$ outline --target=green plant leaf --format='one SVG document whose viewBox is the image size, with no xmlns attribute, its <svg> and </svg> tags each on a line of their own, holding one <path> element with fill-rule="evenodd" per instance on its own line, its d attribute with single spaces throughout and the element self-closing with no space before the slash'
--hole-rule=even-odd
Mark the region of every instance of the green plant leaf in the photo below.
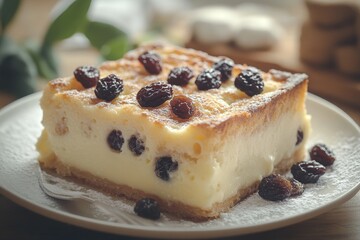
<svg viewBox="0 0 360 240">
<path fill-rule="evenodd" d="M 80 31 L 85 25 L 87 21 L 87 13 L 91 4 L 91 0 L 76 0 L 71 3 L 69 7 L 62 12 L 52 23 L 49 27 L 45 36 L 43 45 L 50 45 L 55 42 L 71 37 L 75 33 Z"/>
<path fill-rule="evenodd" d="M 3 0 L 3 2 L 0 9 L 0 14 L 1 28 L 2 32 L 4 32 L 6 28 L 11 21 L 12 19 L 15 15 L 19 6 L 20 6 L 21 0 Z"/>
<path fill-rule="evenodd" d="M 107 43 L 111 40 L 119 37 L 123 37 L 127 35 L 124 32 L 117 28 L 112 25 L 105 23 L 94 21 L 89 21 L 84 29 L 84 34 L 88 39 L 92 45 L 93 46 L 99 50 Z"/>
<path fill-rule="evenodd" d="M 125 36 L 120 36 L 116 38 L 111 40 L 105 44 L 101 47 L 100 51 L 103 57 L 107 60 L 116 60 L 122 57 L 127 51 L 131 49 L 131 46 L 127 37 Z"/>
<path fill-rule="evenodd" d="M 45 44 L 46 45 L 42 45 L 40 50 L 39 55 L 41 59 L 41 61 L 45 61 L 44 62 L 43 66 L 45 63 L 47 66 L 55 75 L 56 77 L 58 74 L 58 62 L 56 56 L 55 56 L 52 48 L 51 45 Z M 49 78 L 45 76 L 47 76 L 48 75 L 44 75 L 45 78 L 50 79 L 54 77 Z"/>
<path fill-rule="evenodd" d="M 48 64 L 42 57 L 42 56 L 38 54 L 38 52 L 29 51 L 29 54 L 33 60 L 35 64 L 40 77 L 42 77 L 48 80 L 55 79 L 53 78 L 57 77 L 57 73 L 52 70 Z"/>
<path fill-rule="evenodd" d="M 1 88 L 6 91 L 18 97 L 22 97 L 29 94 L 33 93 L 35 90 L 35 80 L 36 80 L 35 76 L 31 73 L 34 68 L 33 64 L 31 60 L 29 61 L 23 58 L 23 55 L 19 54 L 8 54 L 2 61 L 0 65 L 0 74 L 2 81 Z"/>
<path fill-rule="evenodd" d="M 17 45 L 9 39 L 0 37 L 0 89 L 4 90 L 16 96 L 17 97 L 21 97 L 31 93 L 36 90 L 36 79 L 37 73 L 36 68 L 32 60 L 26 51 L 21 47 Z"/>
<path fill-rule="evenodd" d="M 29 41 L 25 42 L 25 47 L 29 55 L 32 59 L 37 69 L 37 71 L 39 76 L 49 80 L 55 78 L 57 75 L 55 71 L 53 71 L 49 64 L 42 56 L 39 51 L 39 45 L 32 41 Z"/>
</svg>

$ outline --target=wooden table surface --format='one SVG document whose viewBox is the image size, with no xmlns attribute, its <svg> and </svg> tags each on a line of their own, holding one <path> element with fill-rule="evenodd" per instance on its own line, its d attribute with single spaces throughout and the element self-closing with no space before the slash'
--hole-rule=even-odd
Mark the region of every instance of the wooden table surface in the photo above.
<svg viewBox="0 0 360 240">
<path fill-rule="evenodd" d="M 29 240 L 34 239 L 85 239 L 89 240 L 96 239 L 136 239 L 125 236 L 115 235 L 92 231 L 52 220 L 32 212 L 14 203 L 0 194 L 0 239 L 15 239 L 20 240 L 25 239 Z M 348 202 L 338 206 L 326 213 L 306 221 L 286 227 L 261 233 L 247 235 L 239 237 L 232 237 L 228 239 L 242 239 L 246 240 L 265 239 L 285 239 L 289 240 L 302 239 L 333 240 L 337 239 L 360 240 L 360 192 Z M 92 50 L 81 51 L 69 50 L 62 50 L 58 52 L 60 59 L 62 76 L 70 75 L 77 66 L 87 64 L 98 65 L 97 53 Z M 20 18 L 16 21 L 27 24 L 31 23 L 29 16 L 38 18 L 37 22 L 46 26 L 46 21 L 41 20 L 47 17 L 47 11 L 40 11 L 38 7 L 44 6 L 44 3 L 52 5 L 57 1 L 43 1 L 35 0 L 40 4 L 33 4 L 35 1 L 24 1 L 23 11 L 29 14 L 20 14 Z M 346 112 L 359 124 L 360 122 L 360 113 L 359 108 L 348 102 L 339 101 L 325 96 L 325 98 L 341 108 Z M 14 34 L 25 34 L 27 30 L 28 34 L 40 35 L 31 27 L 26 27 L 21 31 L 14 30 Z M 0 94 L 0 107 L 14 99 L 4 94 Z M 352 99 L 360 99 L 356 91 L 351 91 L 356 94 Z M 354 89 L 359 89 L 358 83 Z M 257 63 L 250 60 L 250 64 Z"/>
</svg>

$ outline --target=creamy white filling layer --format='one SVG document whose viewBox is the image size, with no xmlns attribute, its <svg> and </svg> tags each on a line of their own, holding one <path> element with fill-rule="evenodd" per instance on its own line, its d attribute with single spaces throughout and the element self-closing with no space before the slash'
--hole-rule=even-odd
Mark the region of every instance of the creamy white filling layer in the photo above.
<svg viewBox="0 0 360 240">
<path fill-rule="evenodd" d="M 247 135 L 240 131 L 224 139 L 207 139 L 207 135 L 195 128 L 172 129 L 141 120 L 142 116 L 118 113 L 93 107 L 81 109 L 75 106 L 58 103 L 57 107 L 47 106 L 43 122 L 48 136 L 47 143 L 42 143 L 44 157 L 39 161 L 45 161 L 50 148 L 63 164 L 73 167 L 117 184 L 121 184 L 156 195 L 166 200 L 178 201 L 188 205 L 205 209 L 209 209 L 216 203 L 222 202 L 236 194 L 239 189 L 245 188 L 261 178 L 270 174 L 279 161 L 292 155 L 296 148 L 301 148 L 306 140 L 309 130 L 309 119 L 304 112 L 288 112 L 281 116 L 277 120 L 270 122 L 260 130 Z M 170 156 L 179 163 L 178 170 L 172 173 L 169 181 L 165 181 L 156 176 L 154 171 L 156 159 L 162 156 Z M 121 153 L 115 152 L 110 149 L 106 141 L 108 133 L 114 129 L 121 130 L 125 141 Z M 128 139 L 135 134 L 144 140 L 146 149 L 141 156 L 134 156 L 127 146 Z M 305 134 L 305 138 L 302 144 L 295 146 L 297 129 L 301 126 Z"/>
</svg>

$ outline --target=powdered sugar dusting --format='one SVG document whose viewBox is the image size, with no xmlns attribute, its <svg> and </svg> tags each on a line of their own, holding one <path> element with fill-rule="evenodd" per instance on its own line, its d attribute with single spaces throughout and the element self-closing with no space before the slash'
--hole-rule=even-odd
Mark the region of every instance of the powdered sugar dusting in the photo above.
<svg viewBox="0 0 360 240">
<path fill-rule="evenodd" d="M 272 202 L 261 199 L 258 194 L 254 194 L 250 197 L 236 206 L 231 212 L 222 215 L 223 221 L 218 222 L 225 222 L 226 225 L 236 225 L 240 223 L 244 226 L 248 226 L 258 224 L 263 224 L 282 219 L 291 217 L 306 212 L 311 211 L 333 201 L 342 195 L 345 189 L 348 189 L 357 185 L 360 183 L 360 163 L 359 159 L 360 153 L 360 138 L 352 138 L 348 139 L 341 139 L 337 145 L 330 146 L 335 152 L 337 159 L 333 166 L 328 169 L 325 175 L 322 176 L 316 184 L 306 184 L 304 193 L 298 197 L 290 198 L 281 202 Z"/>
</svg>

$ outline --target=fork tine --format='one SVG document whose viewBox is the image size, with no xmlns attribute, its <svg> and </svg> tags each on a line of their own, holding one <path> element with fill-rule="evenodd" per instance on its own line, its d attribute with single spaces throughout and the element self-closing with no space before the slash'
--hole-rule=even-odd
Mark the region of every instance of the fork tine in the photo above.
<svg viewBox="0 0 360 240">
<path fill-rule="evenodd" d="M 75 190 L 63 189 L 60 187 L 55 185 L 57 182 L 53 180 L 49 174 L 43 173 L 40 167 L 38 169 L 38 179 L 39 185 L 45 194 L 56 199 L 65 200 L 70 200 L 81 199 L 88 202 L 93 204 L 110 215 L 112 215 L 119 223 L 123 223 L 131 225 L 154 226 L 159 226 L 162 224 L 150 220 L 141 218 L 135 215 L 132 215 L 126 212 L 115 209 L 101 202 L 95 200 L 87 196 L 83 193 L 79 192 Z"/>
<path fill-rule="evenodd" d="M 39 169 L 38 180 L 40 188 L 41 188 L 44 193 L 54 198 L 60 199 L 63 200 L 70 200 L 74 198 L 71 196 L 66 195 L 57 193 L 52 189 L 52 185 L 47 183 L 47 180 L 44 179 L 44 175 L 42 173 L 40 167 Z"/>
</svg>

